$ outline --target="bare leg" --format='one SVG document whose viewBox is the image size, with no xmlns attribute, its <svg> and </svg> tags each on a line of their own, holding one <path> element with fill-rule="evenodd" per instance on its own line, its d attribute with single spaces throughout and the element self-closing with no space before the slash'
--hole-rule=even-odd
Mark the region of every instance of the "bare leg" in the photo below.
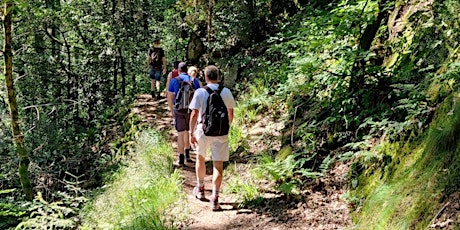
<svg viewBox="0 0 460 230">
<path fill-rule="evenodd" d="M 203 180 L 205 176 L 206 172 L 205 159 L 206 158 L 200 155 L 197 155 L 195 169 L 196 167 L 196 172 L 197 180 Z"/>
<path fill-rule="evenodd" d="M 184 154 L 185 145 L 184 141 L 186 136 L 188 139 L 188 131 L 181 131 L 183 132 L 178 132 L 178 147 L 177 151 L 182 154 Z"/>
<path fill-rule="evenodd" d="M 183 142 L 184 144 L 184 150 L 186 149 L 190 149 L 190 141 L 189 137 L 190 139 L 189 135 L 190 136 L 187 130 L 186 133 L 184 136 Z"/>
<path fill-rule="evenodd" d="M 212 179 L 213 187 L 213 193 L 216 192 L 218 193 L 220 191 L 221 183 L 222 185 L 223 171 L 223 161 L 213 161 L 213 181 Z M 214 194 L 212 195 L 217 195 L 215 194 Z"/>
<path fill-rule="evenodd" d="M 159 93 L 157 94 L 160 94 L 160 84 L 161 82 L 160 81 L 156 81 L 156 90 L 158 91 L 155 91 Z"/>
</svg>

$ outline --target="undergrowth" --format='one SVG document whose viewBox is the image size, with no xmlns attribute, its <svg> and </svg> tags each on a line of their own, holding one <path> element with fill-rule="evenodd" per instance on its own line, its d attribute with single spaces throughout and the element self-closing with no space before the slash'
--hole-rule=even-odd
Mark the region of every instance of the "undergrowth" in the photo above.
<svg viewBox="0 0 460 230">
<path fill-rule="evenodd" d="M 82 229 L 169 229 L 173 228 L 174 222 L 183 217 L 184 213 L 181 208 L 177 206 L 178 202 L 182 195 L 181 186 L 181 179 L 178 171 L 174 171 L 172 167 L 173 157 L 173 151 L 168 143 L 160 134 L 153 131 L 142 131 L 137 139 L 137 148 L 131 153 L 132 157 L 131 161 L 117 173 L 112 183 L 103 187 L 101 191 L 86 209 L 82 222 Z"/>
<path fill-rule="evenodd" d="M 377 229 L 425 229 L 439 209 L 439 204 L 454 191 L 458 191 L 459 177 L 458 170 L 460 166 L 458 158 L 460 149 L 459 142 L 460 106 L 455 103 L 457 96 L 447 98 L 438 110 L 428 132 L 422 136 L 403 141 L 391 143 L 384 143 L 378 151 L 381 155 L 390 157 L 388 161 L 372 165 L 359 161 L 355 165 L 364 164 L 362 171 L 352 175 L 353 180 L 357 180 L 353 193 L 357 200 L 366 199 L 362 207 L 356 204 L 355 208 L 360 209 L 355 215 L 356 229 L 365 229 L 369 226 L 373 226 Z"/>
<path fill-rule="evenodd" d="M 376 46 L 365 52 L 357 49 L 356 44 L 366 23 L 371 23 L 378 10 L 378 1 L 347 2 L 332 11 L 311 10 L 305 9 L 288 24 L 282 26 L 280 33 L 267 40 L 272 42 L 263 56 L 253 57 L 258 64 L 242 72 L 240 103 L 247 126 L 281 111 L 287 111 L 280 150 L 276 154 L 266 148 L 256 153 L 253 180 L 266 179 L 275 183 L 275 190 L 289 196 L 300 189 L 306 180 L 323 176 L 329 167 L 340 161 L 354 161 L 350 169 L 350 188 L 354 191 L 343 196 L 355 210 L 354 217 L 358 228 L 391 229 L 421 229 L 427 226 L 443 198 L 459 189 L 458 140 L 457 96 L 452 97 L 458 88 L 458 43 L 454 41 L 460 34 L 444 27 L 454 28 L 459 23 L 448 19 L 452 17 L 458 19 L 458 11 L 448 3 L 436 3 L 426 9 L 417 2 L 407 3 L 405 7 L 414 6 L 414 11 L 402 12 L 405 25 L 408 29 L 396 34 L 389 34 L 391 24 L 381 26 L 374 41 Z M 246 193 L 245 202 L 260 199 L 250 186 L 254 181 L 238 185 Z M 351 79 L 358 75 L 363 78 L 363 87 L 356 91 L 351 91 Z M 365 65 L 357 72 L 351 72 L 358 59 L 365 59 Z M 389 12 L 398 9 L 390 3 L 386 7 Z M 447 109 L 438 108 L 442 101 Z M 436 13 L 437 17 L 429 17 L 429 13 Z"/>
</svg>

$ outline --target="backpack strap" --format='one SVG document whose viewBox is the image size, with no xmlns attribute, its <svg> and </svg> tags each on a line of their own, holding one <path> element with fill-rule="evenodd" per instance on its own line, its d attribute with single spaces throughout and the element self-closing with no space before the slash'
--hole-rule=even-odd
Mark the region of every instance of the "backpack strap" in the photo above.
<svg viewBox="0 0 460 230">
<path fill-rule="evenodd" d="M 183 80 L 178 76 L 174 78 L 178 81 L 179 85 L 179 88 L 177 94 L 175 94 L 175 100 L 178 100 L 179 98 L 180 93 L 181 95 L 181 90 L 183 82 Z"/>
<path fill-rule="evenodd" d="M 224 88 L 225 87 L 221 84 L 220 83 L 217 91 L 219 95 L 220 95 Z"/>
<path fill-rule="evenodd" d="M 202 88 L 204 88 L 209 94 L 211 94 L 215 91 L 210 88 L 211 87 L 206 86 Z"/>
<path fill-rule="evenodd" d="M 216 90 L 212 90 L 210 87 L 206 86 L 202 87 L 207 90 L 206 91 L 210 94 L 211 94 L 215 91 L 220 95 L 222 91 L 224 88 L 224 86 L 223 85 L 219 85 L 219 88 Z"/>
</svg>

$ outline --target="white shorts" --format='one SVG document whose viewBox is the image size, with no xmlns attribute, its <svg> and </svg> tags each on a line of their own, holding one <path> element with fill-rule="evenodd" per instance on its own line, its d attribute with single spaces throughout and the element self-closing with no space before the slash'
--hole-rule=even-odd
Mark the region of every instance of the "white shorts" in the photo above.
<svg viewBox="0 0 460 230">
<path fill-rule="evenodd" d="M 205 136 L 203 132 L 201 124 L 200 123 L 195 131 L 195 135 L 198 143 L 197 148 L 197 154 L 206 157 L 207 151 L 210 147 L 211 153 L 212 161 L 229 161 L 229 146 L 228 135 L 222 136 Z"/>
</svg>

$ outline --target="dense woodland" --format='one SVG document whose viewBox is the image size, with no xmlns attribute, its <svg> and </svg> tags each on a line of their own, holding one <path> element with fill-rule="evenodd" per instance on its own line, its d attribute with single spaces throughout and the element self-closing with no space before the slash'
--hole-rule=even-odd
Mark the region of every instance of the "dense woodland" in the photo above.
<svg viewBox="0 0 460 230">
<path fill-rule="evenodd" d="M 232 89 L 238 102 L 240 126 L 249 127 L 263 117 L 284 123 L 279 147 L 267 143 L 255 171 L 262 170 L 274 184 L 272 189 L 294 200 L 307 183 L 324 176 L 333 164 L 346 162 L 350 168 L 347 201 L 357 227 L 373 226 L 377 229 L 426 229 L 460 190 L 460 128 L 459 93 L 460 3 L 455 0 L 406 1 L 384 0 L 249 0 L 242 1 L 200 0 L 68 0 L 6 0 L 2 2 L 2 49 L 4 72 L 0 77 L 0 212 L 0 228 L 26 228 L 39 218 L 46 204 L 59 201 L 59 208 L 50 208 L 48 224 L 58 229 L 77 229 L 80 223 L 77 217 L 84 206 L 124 163 L 125 157 L 136 141 L 136 119 L 129 116 L 131 105 L 138 94 L 149 92 L 146 64 L 146 53 L 154 38 L 160 38 L 170 67 L 174 60 L 185 61 L 200 68 L 213 63 L 221 68 L 225 84 Z M 247 157 L 248 139 L 241 135 L 235 135 L 231 154 Z M 460 210 L 455 209 L 446 228 L 455 229 L 460 225 Z M 241 205 L 258 204 L 247 195 Z M 231 134 L 239 133 L 236 126 Z"/>
</svg>

